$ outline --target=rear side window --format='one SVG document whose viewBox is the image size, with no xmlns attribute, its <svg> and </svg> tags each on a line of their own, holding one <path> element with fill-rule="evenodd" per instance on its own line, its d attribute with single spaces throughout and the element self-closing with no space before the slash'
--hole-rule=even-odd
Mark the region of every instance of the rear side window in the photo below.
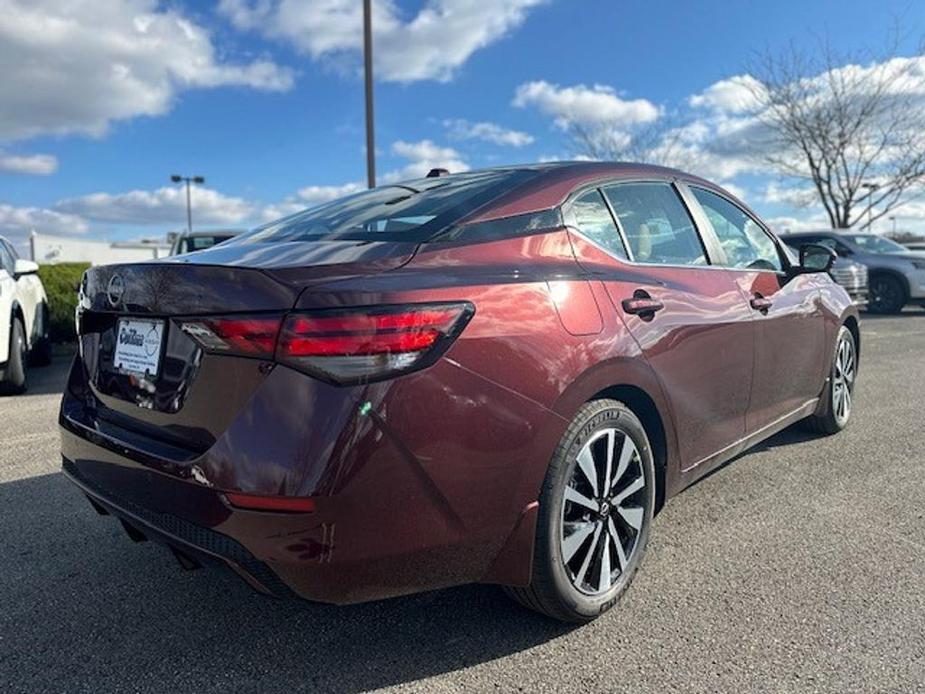
<svg viewBox="0 0 925 694">
<path fill-rule="evenodd" d="M 691 191 L 703 208 L 718 238 L 726 256 L 726 265 L 734 268 L 773 271 L 782 271 L 782 261 L 776 245 L 771 238 L 755 220 L 740 208 L 724 198 L 707 190 L 691 187 Z"/>
<path fill-rule="evenodd" d="M 573 201 L 570 209 L 571 221 L 582 234 L 595 243 L 618 257 L 626 259 L 627 255 L 623 242 L 613 218 L 600 192 L 596 189 L 584 193 Z"/>
<path fill-rule="evenodd" d="M 666 183 L 627 183 L 611 185 L 603 190 L 619 221 L 636 262 L 678 265 L 708 265 L 704 248 L 692 219 L 672 186 Z"/>
<path fill-rule="evenodd" d="M 458 221 L 465 215 L 536 175 L 537 171 L 526 169 L 509 169 L 457 174 L 444 177 L 422 179 L 377 188 L 348 196 L 271 223 L 239 237 L 230 243 L 296 242 L 322 240 L 366 240 L 423 241 Z"/>
</svg>

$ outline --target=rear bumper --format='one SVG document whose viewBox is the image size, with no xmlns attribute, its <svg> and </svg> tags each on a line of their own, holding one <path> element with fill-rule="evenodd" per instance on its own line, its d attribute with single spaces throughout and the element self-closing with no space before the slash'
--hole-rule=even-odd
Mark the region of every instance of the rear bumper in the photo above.
<svg viewBox="0 0 925 694">
<path fill-rule="evenodd" d="M 130 538 L 136 541 L 151 540 L 168 546 L 174 553 L 184 568 L 195 568 L 204 563 L 217 563 L 223 565 L 241 577 L 247 584 L 260 593 L 286 598 L 294 596 L 291 591 L 267 565 L 257 559 L 241 544 L 229 537 L 169 514 L 156 512 L 119 497 L 110 490 L 104 491 L 83 476 L 74 462 L 64 458 L 62 466 L 64 475 L 87 496 L 93 506 L 99 513 L 116 517 L 122 524 Z"/>
<path fill-rule="evenodd" d="M 65 391 L 60 416 L 64 472 L 97 505 L 146 537 L 166 544 L 181 556 L 223 563 L 261 592 L 338 604 L 353 603 L 478 581 L 523 585 L 529 581 L 536 496 L 548 460 L 565 424 L 552 412 L 453 365 L 442 363 L 395 381 L 357 388 L 335 388 L 279 366 L 272 372 L 212 447 L 203 453 L 183 451 L 144 432 L 121 430 L 100 415 L 78 360 Z M 313 498 L 316 511 L 307 514 L 257 511 L 229 506 L 221 490 Z"/>
</svg>

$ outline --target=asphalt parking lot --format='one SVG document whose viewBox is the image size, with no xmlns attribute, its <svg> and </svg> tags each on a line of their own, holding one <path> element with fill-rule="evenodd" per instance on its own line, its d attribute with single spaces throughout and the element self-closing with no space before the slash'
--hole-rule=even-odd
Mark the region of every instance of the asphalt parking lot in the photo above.
<svg viewBox="0 0 925 694">
<path fill-rule="evenodd" d="M 495 587 L 473 586 L 347 608 L 274 600 L 258 596 L 231 575 L 217 570 L 182 572 L 162 546 L 131 543 L 112 519 L 98 516 L 59 472 L 56 420 L 65 360 L 35 372 L 30 395 L 0 399 L 0 689 L 5 692 L 228 692 L 355 691 L 390 688 L 419 691 L 846 692 L 925 692 L 925 311 L 914 310 L 893 318 L 866 318 L 862 330 L 861 370 L 852 425 L 839 436 L 819 439 L 792 428 L 737 459 L 675 498 L 656 519 L 649 554 L 622 605 L 591 625 L 575 629 L 547 621 L 510 603 Z"/>
</svg>

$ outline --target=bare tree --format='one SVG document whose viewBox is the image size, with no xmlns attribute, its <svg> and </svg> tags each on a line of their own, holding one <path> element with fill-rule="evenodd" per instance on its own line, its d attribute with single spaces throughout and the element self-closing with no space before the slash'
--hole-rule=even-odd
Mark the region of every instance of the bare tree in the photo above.
<svg viewBox="0 0 925 694">
<path fill-rule="evenodd" d="M 778 173 L 809 182 L 826 212 L 833 228 L 846 228 L 861 220 L 869 224 L 882 218 L 920 192 L 925 180 L 925 83 L 921 75 L 921 58 L 897 58 L 898 40 L 878 60 L 868 55 L 866 65 L 838 56 L 823 44 L 812 59 L 793 47 L 778 55 L 766 54 L 751 71 L 751 79 L 744 81 L 755 101 L 755 115 L 767 140 L 759 145 L 765 159 Z"/>
<path fill-rule="evenodd" d="M 588 125 L 581 123 L 570 123 L 569 128 L 574 150 L 580 155 L 596 160 L 623 161 L 630 161 L 682 168 L 693 168 L 690 151 L 683 146 L 681 125 L 674 119 L 664 117 L 653 123 L 635 128 L 629 132 L 623 130 L 616 126 L 611 127 L 604 125 Z"/>
</svg>

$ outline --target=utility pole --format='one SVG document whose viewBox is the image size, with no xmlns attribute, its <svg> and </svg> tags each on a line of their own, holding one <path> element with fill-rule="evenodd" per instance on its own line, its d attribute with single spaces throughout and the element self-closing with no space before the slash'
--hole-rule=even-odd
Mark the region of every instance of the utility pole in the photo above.
<svg viewBox="0 0 925 694">
<path fill-rule="evenodd" d="M 875 191 L 881 186 L 878 184 L 869 182 L 861 183 L 861 187 L 868 190 L 868 221 L 865 228 L 869 233 L 872 223 L 872 204 L 871 204 Z"/>
<path fill-rule="evenodd" d="M 376 186 L 375 163 L 374 112 L 373 103 L 373 72 L 371 0 L 363 0 L 364 38 L 364 61 L 365 95 L 366 141 L 367 174 L 368 188 L 372 189 Z"/>
<path fill-rule="evenodd" d="M 191 183 L 202 184 L 206 181 L 203 176 L 198 176 L 186 177 L 174 174 L 170 178 L 173 183 L 185 182 L 186 190 L 187 214 L 187 233 L 192 233 L 191 203 Z"/>
</svg>

